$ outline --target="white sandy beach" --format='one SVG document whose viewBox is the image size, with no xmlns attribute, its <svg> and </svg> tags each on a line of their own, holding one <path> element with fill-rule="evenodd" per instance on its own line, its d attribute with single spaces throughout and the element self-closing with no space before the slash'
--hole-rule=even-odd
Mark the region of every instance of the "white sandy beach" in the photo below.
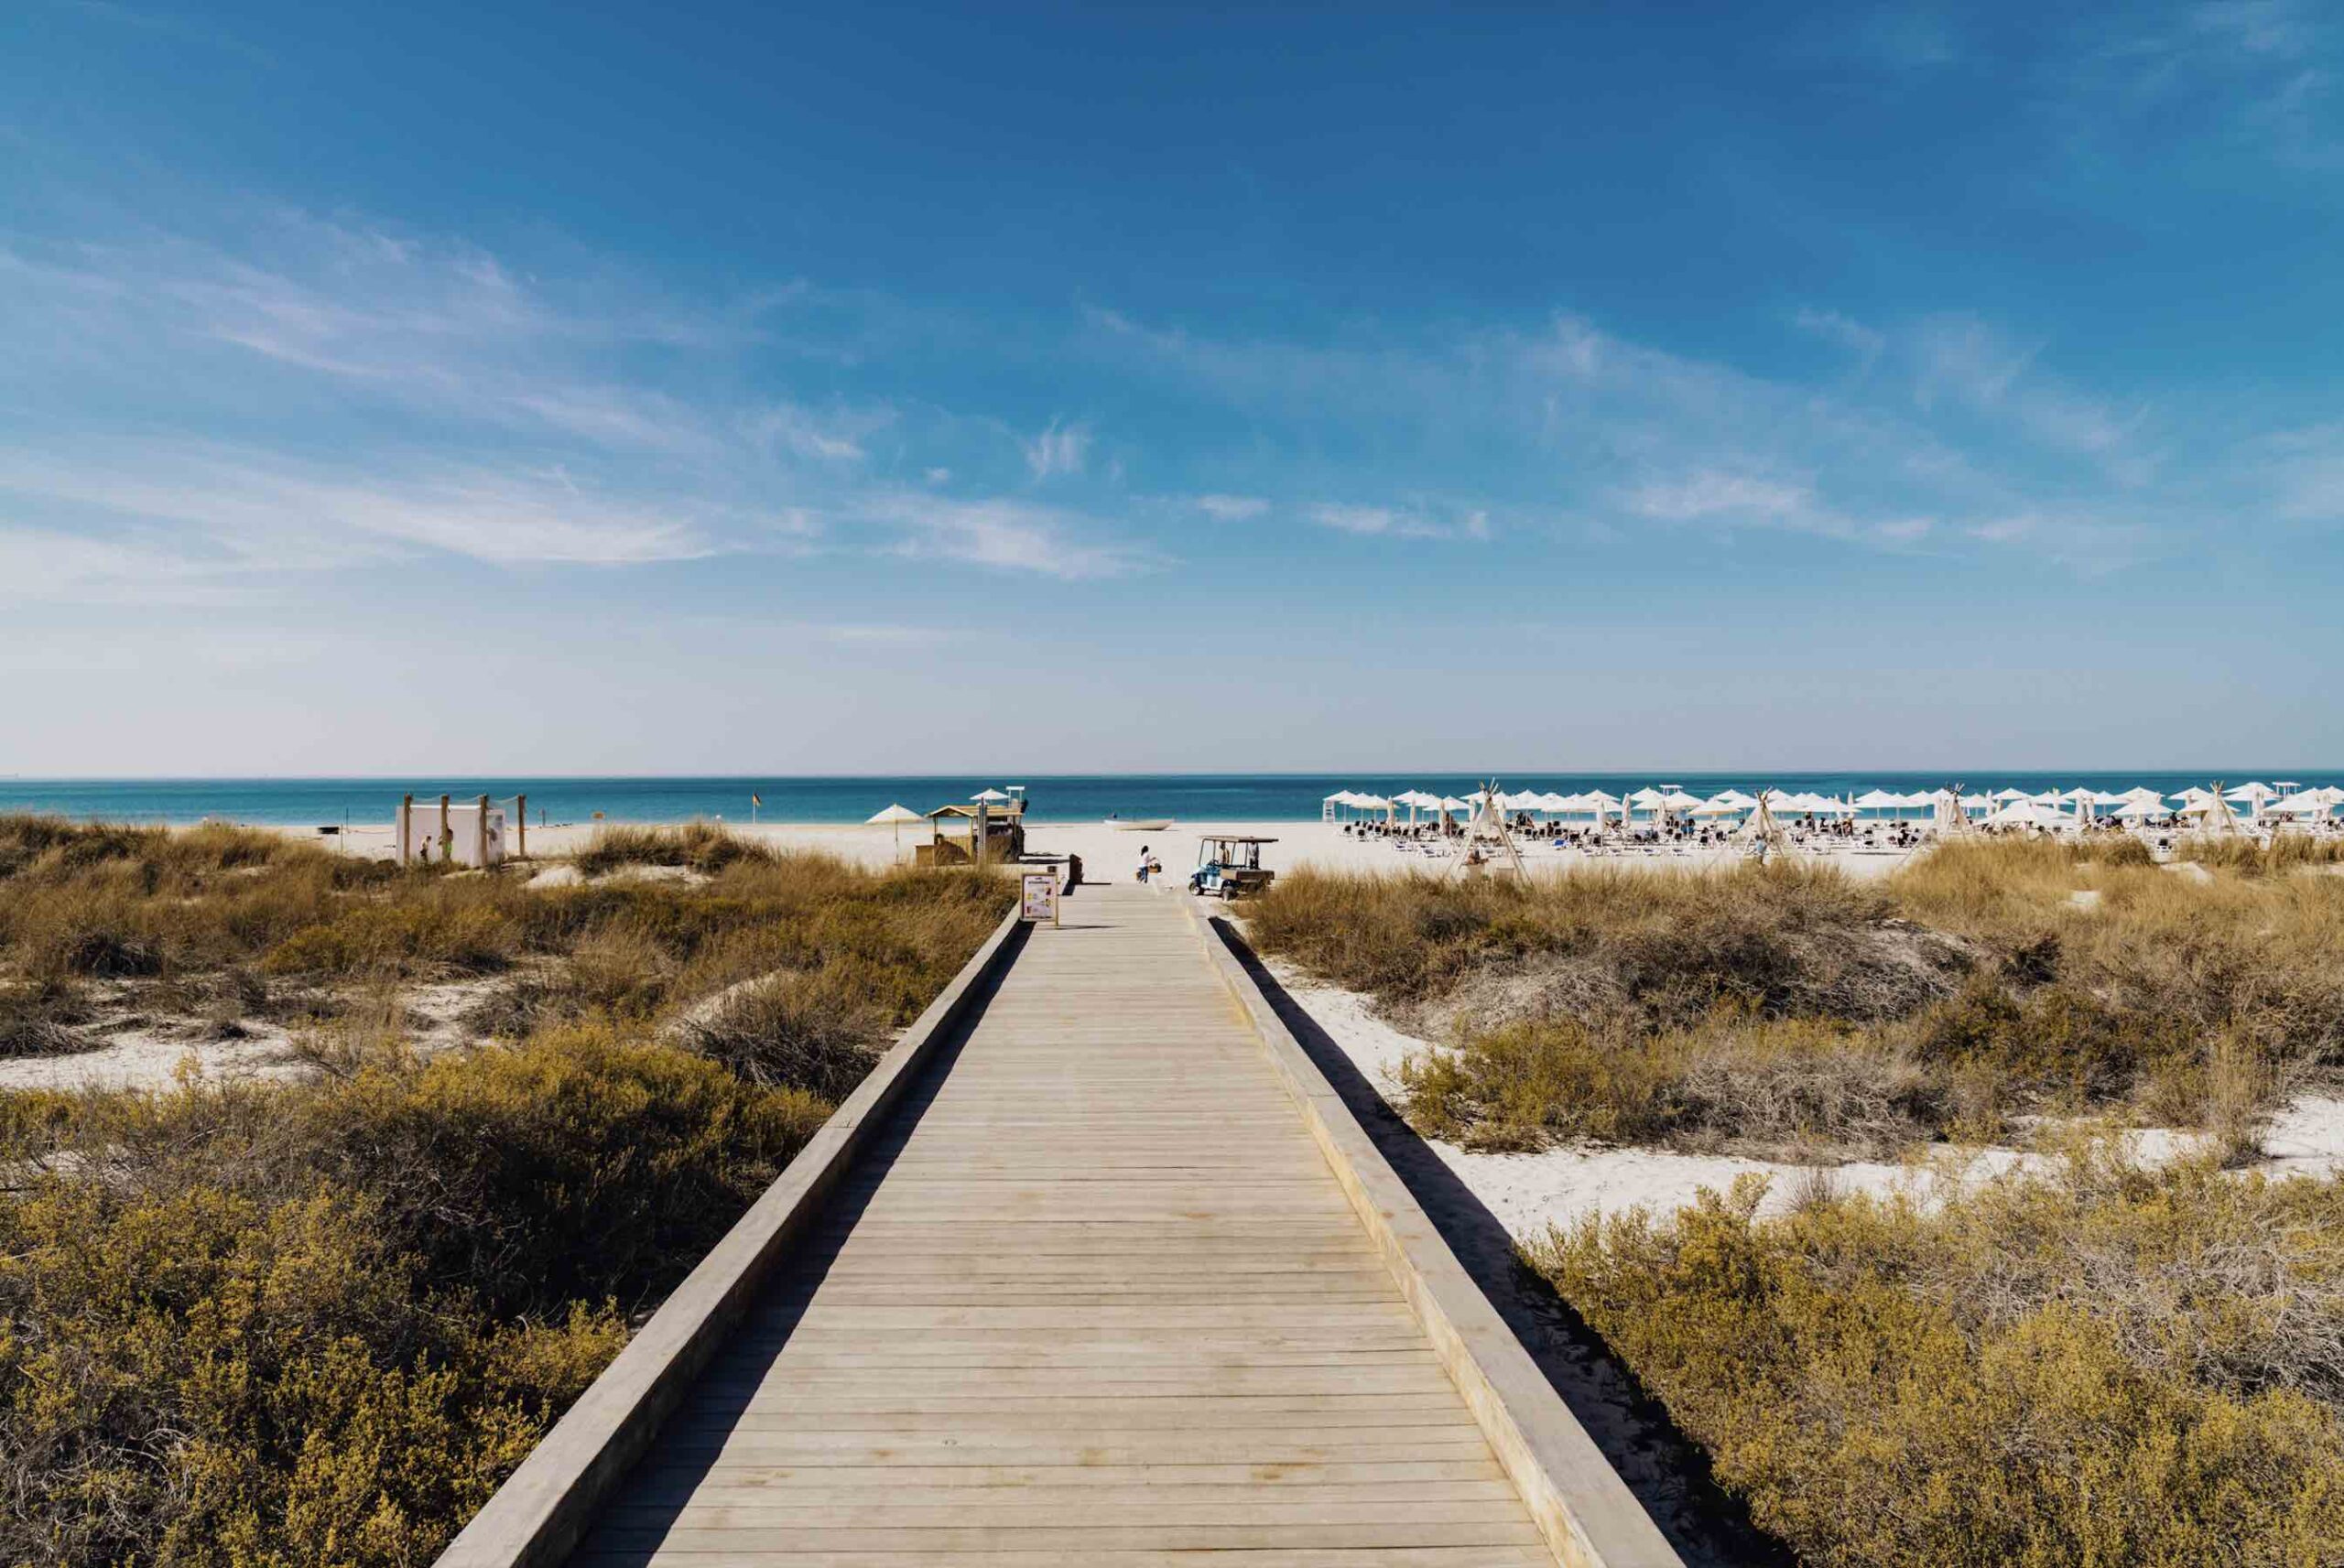
<svg viewBox="0 0 2344 1568">
<path fill-rule="evenodd" d="M 1103 824 L 1029 820 L 1026 828 L 1028 860 L 1052 861 L 1080 854 L 1089 881 L 1132 877 L 1143 846 L 1152 849 L 1168 875 L 1183 881 L 1197 861 L 1200 838 L 1209 832 L 1275 838 L 1263 849 L 1263 865 L 1278 871 L 1307 866 L 1333 871 L 1439 871 L 1454 865 L 1382 839 L 1347 835 L 1339 826 L 1325 822 L 1177 821 L 1168 829 L 1136 831 Z M 819 850 L 872 867 L 911 862 L 914 844 L 927 840 L 926 825 L 894 827 L 832 824 L 750 823 L 724 820 L 727 830 L 782 849 Z M 1520 842 L 1525 863 L 1534 872 L 1560 871 L 1581 865 L 1691 868 L 1738 864 L 1744 846 L 1608 855 L 1599 858 L 1525 839 Z M 526 845 L 530 857 L 547 860 L 581 850 L 606 825 L 569 823 L 528 827 Z M 1810 853 L 1860 877 L 1883 876 L 1905 861 L 1908 852 L 1836 847 Z M 342 838 L 319 840 L 355 854 L 387 856 L 392 849 L 388 824 L 378 827 L 354 827 Z M 314 838 L 307 829 L 285 828 L 290 836 Z"/>
</svg>

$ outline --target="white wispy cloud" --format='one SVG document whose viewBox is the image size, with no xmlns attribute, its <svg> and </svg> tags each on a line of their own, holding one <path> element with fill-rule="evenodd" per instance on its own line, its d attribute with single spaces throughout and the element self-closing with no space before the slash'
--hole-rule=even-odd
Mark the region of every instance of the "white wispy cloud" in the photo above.
<svg viewBox="0 0 2344 1568">
<path fill-rule="evenodd" d="M 702 557 L 715 548 L 709 514 L 582 487 L 562 469 L 528 472 L 422 464 L 395 476 L 370 477 L 340 464 L 328 470 L 236 449 L 170 447 L 112 453 L 104 462 L 0 449 L 0 516 L 31 506 L 93 511 L 153 534 L 145 573 L 159 581 L 236 572 L 331 570 L 424 549 L 493 564 L 626 565 Z M 804 520 L 779 512 L 756 519 L 723 517 L 726 534 L 737 539 L 754 529 L 782 538 L 803 536 Z"/>
<path fill-rule="evenodd" d="M 1036 481 L 1082 473 L 1091 440 L 1091 431 L 1082 423 L 1064 424 L 1055 421 L 1024 446 L 1026 463 Z"/>
<path fill-rule="evenodd" d="M 1319 503 L 1308 507 L 1306 515 L 1318 526 L 1358 535 L 1415 539 L 1487 538 L 1491 531 L 1486 510 L 1465 509 L 1450 516 L 1434 516 L 1419 509 L 1384 505 Z"/>
<path fill-rule="evenodd" d="M 1191 503 L 1199 510 L 1220 522 L 1234 522 L 1253 519 L 1267 514 L 1270 504 L 1264 497 L 1216 493 L 1206 493 L 1194 497 Z"/>
<path fill-rule="evenodd" d="M 1748 475 L 1703 470 L 1667 481 L 1651 482 L 1636 488 L 1627 498 L 1627 507 L 1640 516 L 1679 523 L 1711 518 L 1722 514 L 1774 519 L 1800 515 L 1813 509 L 1815 498 L 1809 488 Z"/>
<path fill-rule="evenodd" d="M 101 390 L 90 404 L 167 403 L 168 431 L 83 429 L 76 439 L 0 449 L 0 476 L 19 523 L 70 535 L 75 509 L 155 532 L 166 546 L 146 575 L 152 582 L 190 580 L 179 557 L 226 561 L 255 575 L 350 568 L 391 552 L 441 552 L 498 565 L 623 566 L 807 546 L 820 517 L 849 525 L 827 548 L 968 561 L 1077 578 L 1138 569 L 1143 554 L 1088 536 L 1110 532 L 1080 514 L 1025 512 L 964 495 L 908 531 L 888 523 L 897 482 L 873 470 L 884 460 L 947 486 L 960 465 L 928 460 L 998 441 L 998 424 L 920 405 L 927 426 L 910 430 L 885 400 L 784 396 L 741 373 L 742 356 L 783 331 L 808 292 L 789 282 L 711 302 L 683 300 L 589 263 L 553 278 L 464 243 L 271 208 L 254 216 L 241 249 L 147 232 L 114 243 L 0 248 L 0 337 L 26 351 L 0 366 L 0 397 L 45 398 L 60 380 Z M 1092 444 L 1088 424 L 1058 421 L 1023 446 L 1033 479 L 1079 479 Z M 87 593 L 93 568 L 39 574 L 60 589 Z M 255 410 L 271 410 L 277 445 L 251 435 Z"/>
<path fill-rule="evenodd" d="M 896 494 L 867 500 L 861 508 L 863 517 L 887 524 L 899 534 L 891 550 L 903 557 L 942 559 L 995 569 L 1035 574 L 1067 580 L 1112 579 L 1148 570 L 1161 562 L 1145 546 L 1101 538 L 1098 524 L 1066 511 L 1009 499 L 960 502 L 922 494 Z"/>
<path fill-rule="evenodd" d="M 1815 305 L 1793 316 L 1794 324 L 1875 361 L 1856 389 L 1781 380 L 1627 339 L 1568 311 L 1536 330 L 1500 330 L 1327 345 L 1258 340 L 1219 342 L 1093 310 L 1085 324 L 1131 373 L 1164 374 L 1209 389 L 1293 445 L 1335 452 L 1354 479 L 1410 497 L 1425 491 L 1419 454 L 1472 451 L 1479 506 L 1531 519 L 1567 512 L 1575 529 L 1642 524 L 1800 530 L 1886 551 L 1959 546 L 1964 522 L 2072 502 L 2080 488 L 2121 492 L 2156 471 L 2164 452 L 2149 413 L 2096 397 L 2046 368 L 2046 351 L 1974 317 L 1939 312 L 1878 323 Z M 1466 506 L 1345 498 L 1304 503 L 1296 512 L 1317 525 L 1369 536 L 1471 535 Z"/>
<path fill-rule="evenodd" d="M 1868 367 L 1879 358 L 1888 342 L 1885 334 L 1839 311 L 1802 307 L 1793 314 L 1794 325 L 1848 351 Z"/>
</svg>

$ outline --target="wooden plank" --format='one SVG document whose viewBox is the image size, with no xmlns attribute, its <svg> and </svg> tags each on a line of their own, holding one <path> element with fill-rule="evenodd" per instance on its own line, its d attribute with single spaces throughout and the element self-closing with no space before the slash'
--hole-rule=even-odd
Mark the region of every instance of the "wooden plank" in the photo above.
<svg viewBox="0 0 2344 1568">
<path fill-rule="evenodd" d="M 644 1457 L 604 1502 L 573 1562 L 723 1568 L 908 1568 L 915 1563 L 1146 1568 L 1203 1553 L 1286 1568 L 1491 1568 L 1550 1562 L 1537 1527 L 1221 979 L 1178 900 L 1137 890 L 1084 890 L 1083 925 L 1035 931 L 939 1071 L 904 1093 L 902 1115 L 872 1131 L 794 1249 L 699 1374 Z"/>
<path fill-rule="evenodd" d="M 771 1568 L 777 1563 L 791 1568 L 1198 1568 L 1199 1557 L 1194 1552 L 1149 1549 L 1101 1550 L 1020 1549 L 1011 1559 L 995 1551 L 921 1550 L 915 1552 L 836 1548 L 802 1549 L 787 1543 L 735 1551 L 663 1551 L 656 1548 L 582 1553 L 572 1561 L 582 1568 Z M 1261 1568 L 1527 1568 L 1552 1563 L 1543 1547 L 1464 1546 L 1283 1549 Z"/>
</svg>

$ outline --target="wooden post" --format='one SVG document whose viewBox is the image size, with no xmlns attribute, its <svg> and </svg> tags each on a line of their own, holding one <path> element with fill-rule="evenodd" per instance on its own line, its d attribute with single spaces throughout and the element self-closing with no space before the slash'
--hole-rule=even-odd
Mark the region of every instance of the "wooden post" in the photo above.
<svg viewBox="0 0 2344 1568">
<path fill-rule="evenodd" d="M 516 858 L 526 860 L 527 856 L 526 842 L 526 798 L 525 794 L 516 796 L 517 816 Z"/>
<path fill-rule="evenodd" d="M 452 846 L 452 834 L 450 812 L 450 795 L 443 793 L 440 798 L 439 816 L 439 828 L 437 844 L 441 862 L 444 866 L 450 858 Z"/>
<path fill-rule="evenodd" d="M 474 840 L 475 855 L 474 866 L 484 870 L 488 863 L 488 837 L 487 819 L 490 805 L 490 797 L 484 794 L 478 797 Z"/>
<path fill-rule="evenodd" d="M 412 793 L 403 795 L 397 827 L 396 846 L 398 863 L 404 866 L 412 855 Z"/>
<path fill-rule="evenodd" d="M 985 865 L 986 840 L 988 827 L 988 803 L 980 800 L 976 804 L 976 812 L 972 835 L 972 859 L 975 865 L 981 869 Z"/>
</svg>

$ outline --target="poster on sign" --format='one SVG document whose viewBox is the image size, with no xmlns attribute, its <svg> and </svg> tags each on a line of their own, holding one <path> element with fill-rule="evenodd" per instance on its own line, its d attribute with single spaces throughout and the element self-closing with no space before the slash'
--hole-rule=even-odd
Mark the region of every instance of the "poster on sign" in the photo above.
<svg viewBox="0 0 2344 1568">
<path fill-rule="evenodd" d="M 1022 919 L 1037 923 L 1046 921 L 1054 925 L 1058 925 L 1058 889 L 1055 874 L 1048 872 L 1027 872 L 1023 877 Z"/>
</svg>

